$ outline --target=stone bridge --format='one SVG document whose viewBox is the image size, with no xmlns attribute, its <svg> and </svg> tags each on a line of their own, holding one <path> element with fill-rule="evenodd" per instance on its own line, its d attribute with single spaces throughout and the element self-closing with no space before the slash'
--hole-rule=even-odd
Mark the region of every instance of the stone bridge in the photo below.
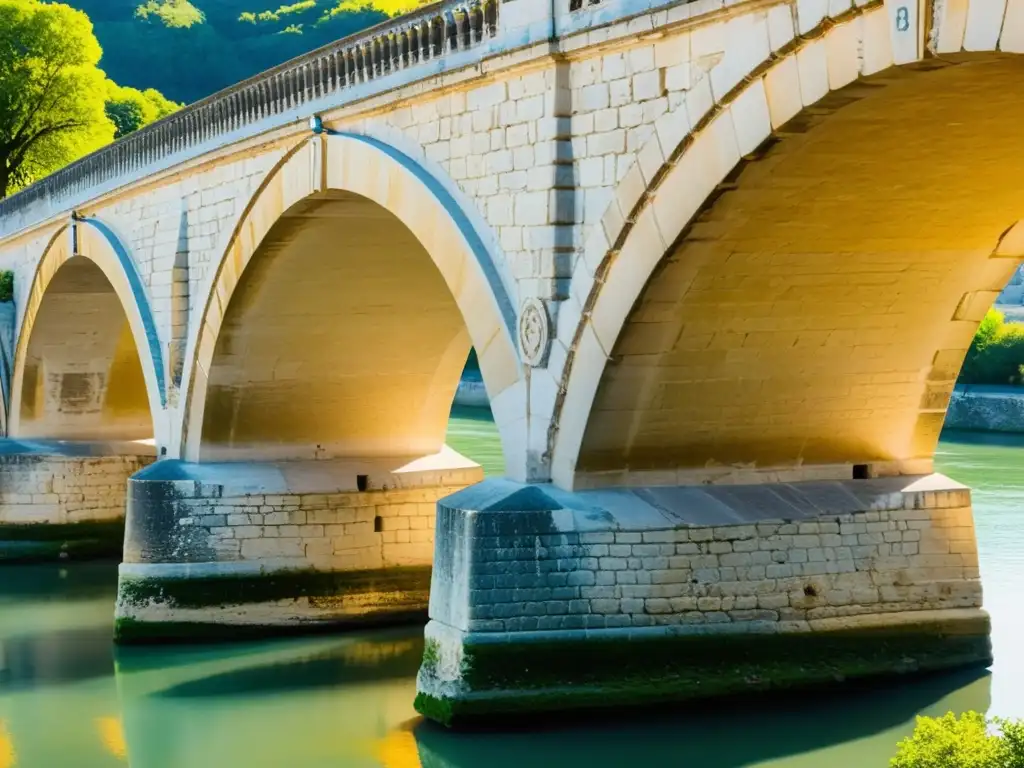
<svg viewBox="0 0 1024 768">
<path fill-rule="evenodd" d="M 4 400 L 0 514 L 7 553 L 101 552 L 127 510 L 117 616 L 121 640 L 282 631 L 420 614 L 431 597 L 418 707 L 441 721 L 502 712 L 681 697 L 988 661 L 990 654 L 968 489 L 931 471 L 949 394 L 978 323 L 1022 260 L 1024 0 L 605 0 L 435 4 L 280 66 L 152 125 L 0 202 L 0 267 L 15 271 L 15 343 Z M 507 477 L 484 480 L 479 467 L 443 445 L 450 404 L 469 348 L 475 346 L 507 463 Z"/>
</svg>

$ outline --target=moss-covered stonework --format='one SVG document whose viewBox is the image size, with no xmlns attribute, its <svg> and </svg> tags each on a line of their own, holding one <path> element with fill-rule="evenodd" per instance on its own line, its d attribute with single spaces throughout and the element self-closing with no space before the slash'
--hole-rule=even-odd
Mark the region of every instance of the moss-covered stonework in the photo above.
<svg viewBox="0 0 1024 768">
<path fill-rule="evenodd" d="M 120 559 L 124 538 L 124 520 L 59 524 L 16 524 L 0 525 L 0 563 L 15 563 L 94 559 L 111 557 Z"/>
<path fill-rule="evenodd" d="M 447 726 L 562 710 L 633 706 L 833 683 L 847 679 L 916 672 L 992 663 L 988 616 L 980 613 L 951 620 L 914 622 L 893 626 L 817 632 L 775 633 L 641 635 L 624 631 L 599 637 L 576 633 L 554 633 L 551 640 L 518 641 L 513 635 L 502 642 L 466 642 L 461 649 L 461 680 L 454 686 L 433 679 L 440 656 L 437 641 L 427 640 L 415 708 L 423 715 Z"/>
<path fill-rule="evenodd" d="M 489 480 L 438 502 L 436 551 L 426 649 L 418 681 L 418 710 L 441 723 L 565 709 L 636 705 L 819 684 L 837 680 L 986 663 L 991 659 L 988 616 L 984 614 L 969 490 L 939 475 L 713 487 L 658 487 L 569 493 L 550 486 L 523 487 L 505 480 Z"/>
<path fill-rule="evenodd" d="M 374 570 L 326 572 L 311 570 L 278 571 L 265 574 L 211 575 L 185 578 L 120 576 L 115 636 L 120 643 L 169 642 L 246 639 L 266 636 L 314 632 L 338 627 L 388 624 L 425 618 L 430 584 L 430 567 L 411 566 Z M 252 616 L 251 621 L 239 617 Z"/>
</svg>

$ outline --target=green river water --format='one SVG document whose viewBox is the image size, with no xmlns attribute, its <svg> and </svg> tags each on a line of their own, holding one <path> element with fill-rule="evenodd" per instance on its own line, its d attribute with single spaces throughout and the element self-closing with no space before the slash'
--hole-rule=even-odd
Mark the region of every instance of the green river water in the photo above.
<svg viewBox="0 0 1024 768">
<path fill-rule="evenodd" d="M 422 650 L 421 627 L 259 643 L 183 648 L 114 649 L 110 638 L 117 565 L 13 566 L 0 570 L 0 768 L 87 768 L 130 765 L 139 768 L 386 766 L 444 768 L 500 768 L 554 766 L 678 766 L 697 768 L 882 768 L 893 753 L 896 742 L 911 732 L 915 715 L 974 709 L 1024 718 L 1024 614 L 1021 610 L 1024 572 L 1024 439 L 960 435 L 943 438 L 937 469 L 972 486 L 987 606 L 994 620 L 995 666 L 988 672 L 955 673 L 835 691 L 564 720 L 502 732 L 451 733 L 421 721 L 413 711 L 414 679 Z M 448 443 L 494 472 L 501 472 L 501 454 L 493 424 L 461 415 L 452 419 Z"/>
</svg>

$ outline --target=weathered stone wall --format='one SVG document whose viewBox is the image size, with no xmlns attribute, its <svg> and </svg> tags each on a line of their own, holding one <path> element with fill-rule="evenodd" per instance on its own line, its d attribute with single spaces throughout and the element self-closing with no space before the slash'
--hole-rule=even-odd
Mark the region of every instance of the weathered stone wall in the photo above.
<svg viewBox="0 0 1024 768">
<path fill-rule="evenodd" d="M 625 513 L 607 530 L 554 533 L 537 536 L 482 535 L 472 541 L 471 605 L 465 629 L 474 632 L 511 632 L 537 630 L 632 627 L 681 624 L 771 622 L 788 631 L 807 630 L 815 621 L 862 614 L 981 606 L 981 588 L 969 490 L 965 489 L 887 494 L 862 512 L 820 512 L 803 520 L 698 525 L 675 523 L 632 525 Z M 822 506 L 844 494 L 843 483 L 785 485 Z M 764 504 L 780 504 L 770 486 L 706 491 L 714 500 L 748 497 Z M 455 539 L 463 519 L 445 515 L 439 535 Z"/>
<path fill-rule="evenodd" d="M 125 515 L 125 492 L 128 478 L 151 462 L 153 457 L 136 455 L 68 456 L 39 453 L 2 453 L 0 457 L 0 525 L 44 524 L 55 525 L 102 521 L 123 520 Z"/>
<path fill-rule="evenodd" d="M 911 669 L 936 668 L 989 659 L 987 617 L 980 609 L 982 599 L 969 490 L 935 474 L 927 477 L 734 486 L 676 487 L 570 493 L 491 480 L 446 499 L 439 505 L 437 558 L 432 580 L 428 648 L 419 681 L 421 712 L 438 719 L 487 714 L 525 705 L 536 709 L 608 704 L 607 697 L 630 700 L 686 697 Z M 530 678 L 512 671 L 528 662 Z"/>
<path fill-rule="evenodd" d="M 145 446 L 109 444 L 60 444 L 7 440 L 0 440 L 0 562 L 104 557 L 119 558 L 123 547 L 127 479 L 155 459 L 145 453 Z"/>
<path fill-rule="evenodd" d="M 401 489 L 319 494 L 277 494 L 219 497 L 204 485 L 193 498 L 181 498 L 176 506 L 179 526 L 187 528 L 189 537 L 198 536 L 218 561 L 287 560 L 290 565 L 334 569 L 378 568 L 394 565 L 428 565 L 432 562 L 436 501 L 464 486 L 458 485 L 415 489 Z"/>
<path fill-rule="evenodd" d="M 1017 433 L 1024 433 L 1024 388 L 971 386 L 954 390 L 946 416 L 945 427 L 949 429 L 976 430 Z"/>
<path fill-rule="evenodd" d="M 216 464 L 192 464 L 164 461 L 133 477 L 129 484 L 128 519 L 117 609 L 119 639 L 130 640 L 173 637 L 184 625 L 187 635 L 232 635 L 249 627 L 257 634 L 292 628 L 421 617 L 426 607 L 434 543 L 436 500 L 483 478 L 480 467 L 451 452 L 433 466 L 388 469 L 386 463 L 355 465 L 341 461 Z"/>
<path fill-rule="evenodd" d="M 1016 272 L 996 301 L 996 308 L 1004 313 L 1008 320 L 1020 322 L 1024 319 L 1024 264 Z"/>
</svg>

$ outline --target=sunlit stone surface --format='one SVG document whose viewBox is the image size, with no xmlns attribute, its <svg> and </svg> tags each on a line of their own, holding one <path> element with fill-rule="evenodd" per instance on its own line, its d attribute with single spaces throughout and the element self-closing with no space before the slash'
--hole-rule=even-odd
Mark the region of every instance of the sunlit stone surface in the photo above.
<svg viewBox="0 0 1024 768">
<path fill-rule="evenodd" d="M 3 410 L 7 470 L 39 454 L 26 440 L 111 444 L 150 438 L 158 461 L 130 478 L 117 624 L 120 638 L 193 638 L 197 628 L 256 633 L 399 615 L 422 603 L 433 553 L 433 614 L 421 679 L 421 709 L 439 720 L 496 713 L 515 699 L 527 710 L 553 707 L 543 692 L 558 686 L 587 692 L 558 706 L 585 705 L 587 696 L 633 703 L 734 690 L 737 680 L 709 673 L 715 686 L 655 685 L 657 670 L 614 663 L 618 634 L 658 630 L 673 641 L 646 655 L 652 664 L 711 627 L 736 650 L 766 627 L 774 654 L 751 660 L 746 679 L 781 684 L 981 662 L 989 658 L 968 491 L 932 474 L 935 450 L 957 373 L 979 322 L 1024 258 L 1022 119 L 1024 17 L 1018 3 L 947 2 L 930 9 L 890 2 L 576 2 L 428 5 L 192 106 L 0 202 L 0 267 L 14 271 L 16 329 Z M 436 528 L 426 507 L 481 478 L 480 469 L 444 449 L 447 416 L 468 349 L 475 348 L 503 452 L 505 476 L 442 501 Z M 11 518 L 21 539 L 82 516 L 114 517 L 116 479 L 102 505 L 62 480 L 67 461 L 45 460 L 30 493 L 1 491 L 0 520 Z M 524 657 L 488 665 L 480 638 L 491 633 Z M 481 586 L 494 562 L 518 576 L 566 582 Z M 823 665 L 796 672 L 777 661 L 798 643 Z M 103 455 L 122 470 L 148 462 L 134 448 Z M 599 648 L 616 679 L 595 680 L 587 651 Z M 880 652 L 865 656 L 862 631 L 886 636 Z M 487 590 L 512 590 L 484 615 Z M 594 584 L 568 582 L 585 570 Z"/>
</svg>

